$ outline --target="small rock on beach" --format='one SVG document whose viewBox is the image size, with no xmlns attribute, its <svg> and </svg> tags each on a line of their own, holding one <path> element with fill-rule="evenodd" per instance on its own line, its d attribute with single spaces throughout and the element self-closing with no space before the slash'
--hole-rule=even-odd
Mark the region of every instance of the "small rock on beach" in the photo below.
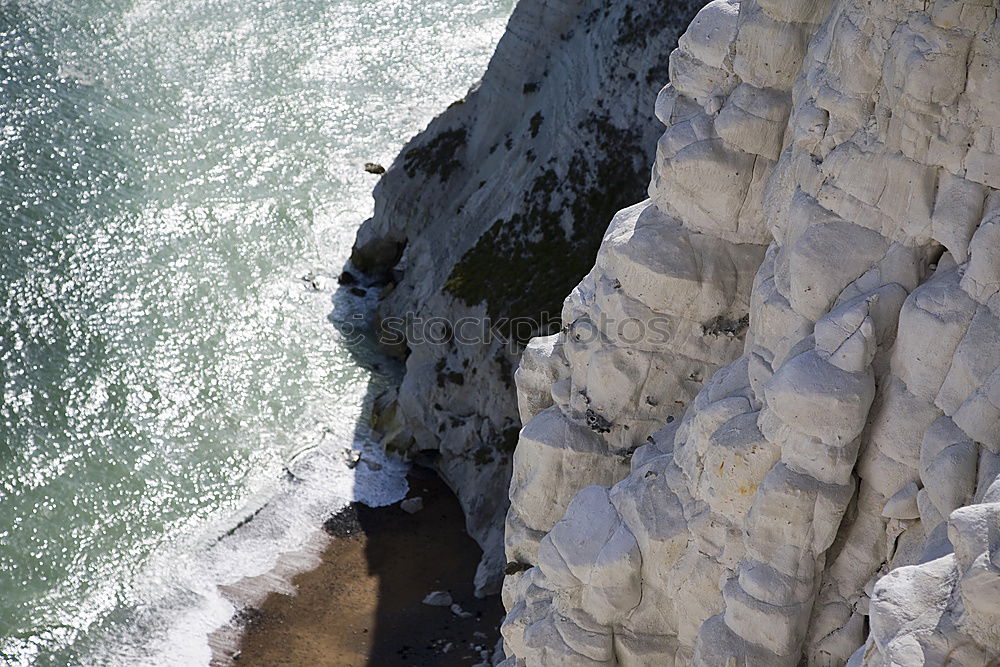
<svg viewBox="0 0 1000 667">
<path fill-rule="evenodd" d="M 434 591 L 426 596 L 423 600 L 422 603 L 429 606 L 451 607 L 453 600 L 451 594 L 446 591 Z"/>
<path fill-rule="evenodd" d="M 423 499 L 419 495 L 414 497 L 408 498 L 400 502 L 400 508 L 404 511 L 410 514 L 414 514 L 423 509 Z"/>
</svg>

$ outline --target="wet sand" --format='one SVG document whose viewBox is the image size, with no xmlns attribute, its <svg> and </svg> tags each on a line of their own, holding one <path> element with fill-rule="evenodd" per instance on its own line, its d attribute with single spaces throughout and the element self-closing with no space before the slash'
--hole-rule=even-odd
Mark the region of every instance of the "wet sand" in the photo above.
<svg viewBox="0 0 1000 667">
<path fill-rule="evenodd" d="M 239 615 L 244 631 L 230 664 L 260 666 L 288 665 L 341 667 L 442 666 L 470 666 L 484 661 L 483 649 L 491 653 L 499 637 L 498 628 L 503 612 L 498 595 L 484 600 L 474 598 L 472 581 L 481 551 L 465 532 L 463 516 L 454 494 L 431 472 L 416 468 L 410 477 L 410 496 L 422 496 L 425 508 L 411 516 L 396 505 L 374 509 L 356 503 L 329 520 L 324 527 L 333 537 L 321 555 L 321 565 L 292 578 L 297 594 L 270 593 L 259 606 L 245 608 Z M 428 592 L 448 591 L 469 617 L 461 618 L 448 608 L 421 604 Z"/>
</svg>

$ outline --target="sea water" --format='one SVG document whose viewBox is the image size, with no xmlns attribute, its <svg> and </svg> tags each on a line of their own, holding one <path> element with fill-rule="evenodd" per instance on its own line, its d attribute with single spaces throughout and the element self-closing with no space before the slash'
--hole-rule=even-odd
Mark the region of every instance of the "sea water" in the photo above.
<svg viewBox="0 0 1000 667">
<path fill-rule="evenodd" d="M 327 514 L 355 498 L 374 504 L 393 502 L 406 493 L 403 467 L 379 456 L 367 439 L 362 407 L 393 375 L 369 344 L 356 341 L 351 327 L 377 296 L 336 289 L 357 226 L 371 212 L 374 177 L 361 169 L 366 161 L 386 163 L 442 107 L 462 96 L 484 69 L 515 0 L 0 0 L 0 617 L 0 664 L 200 664 L 209 659 L 205 633 L 234 614 L 218 587 L 269 570 L 280 554 L 296 550 Z M 356 468 L 344 449 L 366 450 Z"/>
</svg>

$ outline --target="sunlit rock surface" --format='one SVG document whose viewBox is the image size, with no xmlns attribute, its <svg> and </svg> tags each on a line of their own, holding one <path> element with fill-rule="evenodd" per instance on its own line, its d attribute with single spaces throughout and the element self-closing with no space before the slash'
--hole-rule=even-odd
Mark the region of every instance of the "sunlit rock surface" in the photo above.
<svg viewBox="0 0 1000 667">
<path fill-rule="evenodd" d="M 505 541 L 510 574 L 504 580 L 506 665 L 983 665 L 1000 655 L 1000 116 L 1000 23 L 991 0 L 744 0 L 714 0 L 701 10 L 669 59 L 671 84 L 660 92 L 655 112 L 663 125 L 646 201 L 618 212 L 605 235 L 595 265 L 563 304 L 563 332 L 532 341 L 517 373 L 518 403 L 524 426 L 515 455 Z M 618 328 L 627 319 L 643 336 Z"/>
</svg>

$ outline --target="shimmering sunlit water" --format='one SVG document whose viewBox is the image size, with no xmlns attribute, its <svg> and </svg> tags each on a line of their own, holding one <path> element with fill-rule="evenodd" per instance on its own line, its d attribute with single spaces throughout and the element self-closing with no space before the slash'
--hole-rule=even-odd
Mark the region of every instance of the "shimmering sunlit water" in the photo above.
<svg viewBox="0 0 1000 667">
<path fill-rule="evenodd" d="M 207 659 L 203 632 L 233 612 L 215 593 L 216 585 L 265 571 L 279 552 L 293 549 L 331 506 L 356 498 L 385 503 L 400 496 L 404 483 L 398 466 L 346 468 L 339 453 L 354 443 L 362 402 L 386 380 L 366 347 L 348 345 L 334 320 L 365 308 L 364 299 L 334 291 L 333 277 L 346 259 L 358 223 L 370 213 L 373 177 L 360 170 L 365 161 L 389 162 L 405 140 L 446 104 L 462 95 L 483 69 L 515 0 L 0 0 L 0 654 L 0 664 L 196 664 Z M 256 511 L 256 519 L 226 536 L 242 519 Z"/>
</svg>

